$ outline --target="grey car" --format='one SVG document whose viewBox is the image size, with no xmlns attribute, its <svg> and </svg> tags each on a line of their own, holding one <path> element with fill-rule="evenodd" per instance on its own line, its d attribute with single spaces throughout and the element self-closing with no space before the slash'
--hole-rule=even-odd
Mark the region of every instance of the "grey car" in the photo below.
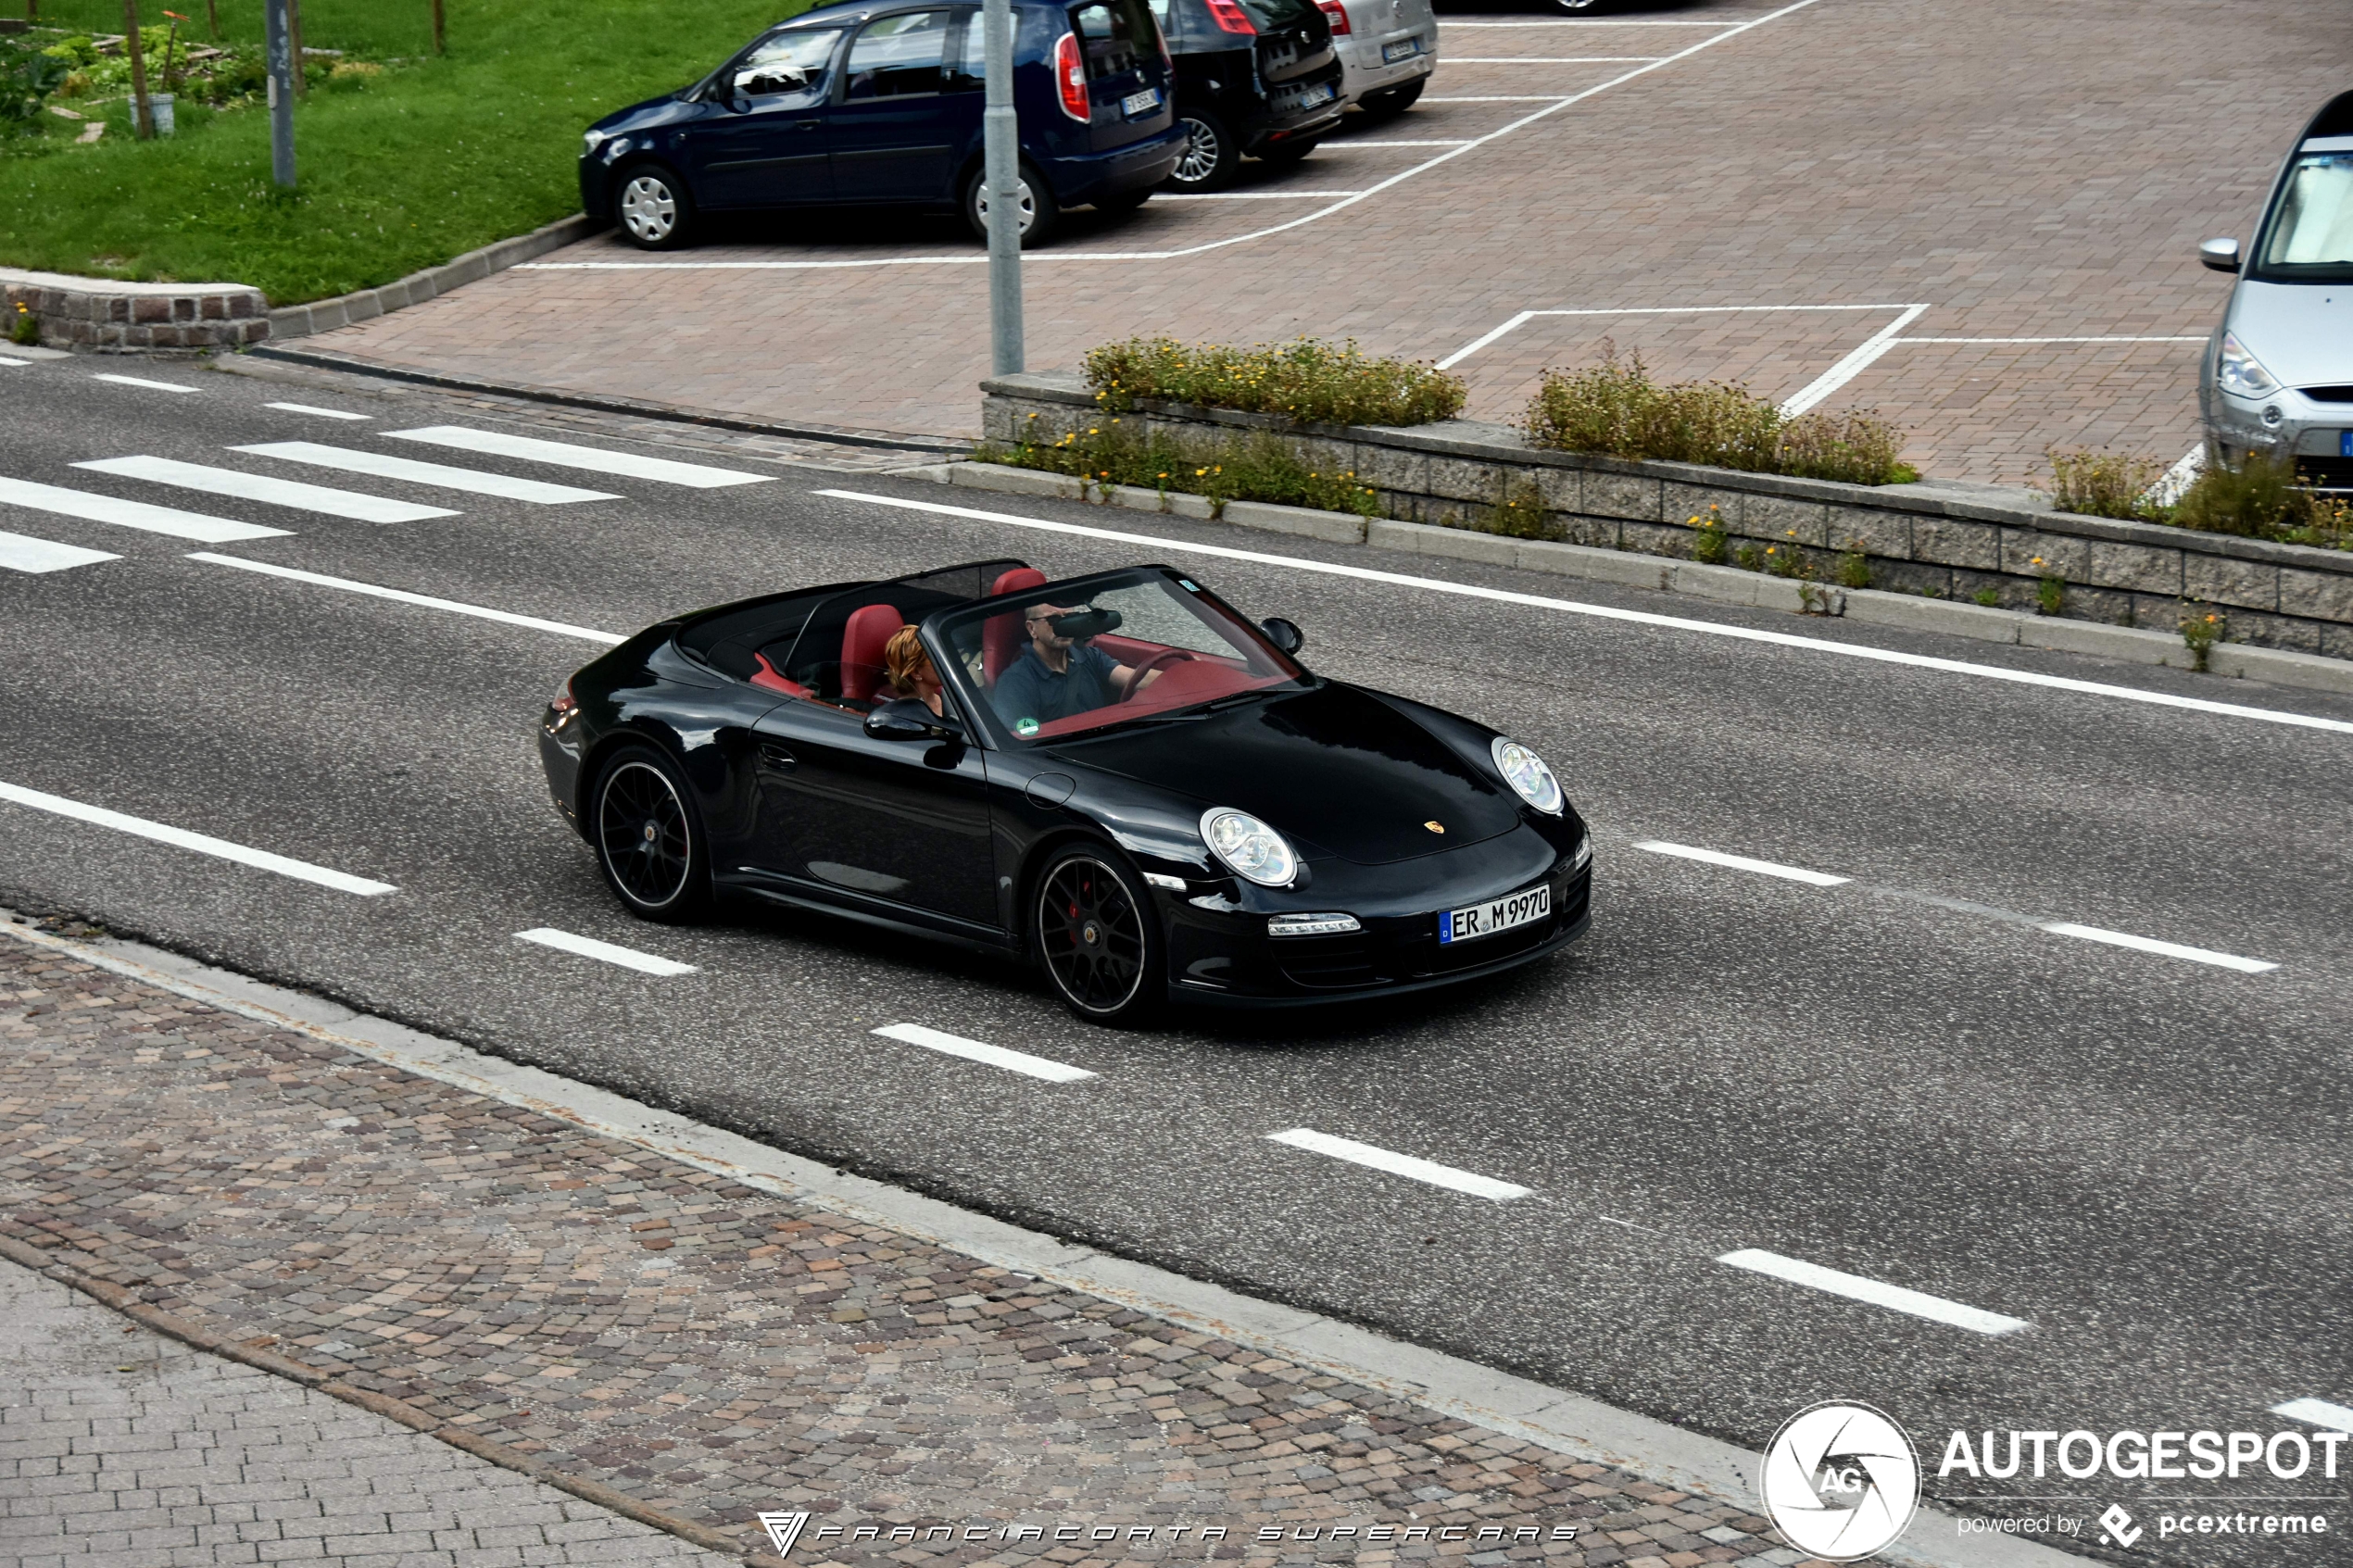
<svg viewBox="0 0 2353 1568">
<path fill-rule="evenodd" d="M 1429 0 L 1316 0 L 1331 24 L 1335 52 L 1342 64 L 1341 99 L 1378 119 L 1401 114 L 1419 98 L 1438 59 L 1438 24 Z"/>
<path fill-rule="evenodd" d="M 2253 242 L 2243 254 L 2236 238 L 2209 239 L 2200 245 L 2201 260 L 2209 269 L 2239 274 L 2220 325 L 2205 353 L 2199 400 L 2208 443 L 2221 459 L 2233 464 L 2251 450 L 2292 454 L 2305 483 L 2327 491 L 2353 492 L 2353 91 L 2334 97 L 2309 124 L 2281 169 Z"/>
</svg>

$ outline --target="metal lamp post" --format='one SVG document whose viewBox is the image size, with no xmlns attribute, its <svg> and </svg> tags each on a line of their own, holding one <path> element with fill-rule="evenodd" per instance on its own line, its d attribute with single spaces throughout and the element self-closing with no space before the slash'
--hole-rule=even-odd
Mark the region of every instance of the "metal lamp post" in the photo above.
<svg viewBox="0 0 2353 1568">
<path fill-rule="evenodd" d="M 1020 373 L 1025 368 L 1023 310 L 1020 269 L 1021 227 L 1018 124 L 1013 94 L 1014 19 L 1010 0 L 986 0 L 984 8 L 985 47 L 984 179 L 988 201 L 988 237 L 993 375 Z"/>
<path fill-rule="evenodd" d="M 296 183 L 293 119 L 293 43 L 287 11 L 288 0 L 267 0 L 265 10 L 266 46 L 268 66 L 268 102 L 271 118 L 272 171 L 275 184 L 291 189 Z"/>
</svg>

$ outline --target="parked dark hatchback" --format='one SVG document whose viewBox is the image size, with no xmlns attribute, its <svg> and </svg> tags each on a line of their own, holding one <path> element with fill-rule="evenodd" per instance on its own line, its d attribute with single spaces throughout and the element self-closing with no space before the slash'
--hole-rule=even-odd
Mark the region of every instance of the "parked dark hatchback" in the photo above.
<svg viewBox="0 0 2353 1568">
<path fill-rule="evenodd" d="M 587 131 L 579 169 L 584 211 L 614 220 L 628 238 L 644 248 L 671 248 L 689 240 L 700 213 L 825 205 L 961 208 L 976 234 L 986 235 L 986 198 L 981 185 L 984 31 L 977 4 L 847 4 L 824 6 L 767 31 L 698 83 L 605 117 Z M 1146 0 L 1015 0 L 1014 97 L 1021 132 L 1024 244 L 1042 242 L 1065 205 L 1123 210 L 1139 206 L 1186 151 L 1187 134 L 1171 118 L 1173 66 Z"/>
<path fill-rule="evenodd" d="M 1170 176 L 1171 189 L 1185 192 L 1216 191 L 1231 183 L 1245 155 L 1271 161 L 1296 161 L 1340 122 L 1342 69 L 1327 18 L 1311 0 L 1151 0 L 1152 10 L 1168 40 L 1176 66 L 1176 119 L 1189 135 L 1186 151 Z"/>
</svg>

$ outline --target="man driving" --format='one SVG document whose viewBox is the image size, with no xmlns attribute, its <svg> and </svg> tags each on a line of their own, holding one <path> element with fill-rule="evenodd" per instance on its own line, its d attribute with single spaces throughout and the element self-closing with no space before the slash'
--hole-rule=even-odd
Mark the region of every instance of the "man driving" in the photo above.
<svg viewBox="0 0 2353 1568">
<path fill-rule="evenodd" d="M 1087 607 L 1068 608 L 1038 603 L 1024 610 L 1024 629 L 1029 639 L 1018 659 L 997 679 L 992 699 L 1000 715 L 1018 727 L 1025 719 L 1043 723 L 1107 707 L 1126 694 L 1139 673 L 1086 642 L 1062 633 L 1056 619 L 1085 614 Z M 1160 673 L 1155 671 L 1143 677 L 1146 685 Z"/>
</svg>

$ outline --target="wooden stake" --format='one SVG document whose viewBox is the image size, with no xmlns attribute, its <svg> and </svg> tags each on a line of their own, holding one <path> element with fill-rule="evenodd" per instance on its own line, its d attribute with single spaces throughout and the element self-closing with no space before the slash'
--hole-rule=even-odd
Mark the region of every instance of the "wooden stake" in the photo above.
<svg viewBox="0 0 2353 1568">
<path fill-rule="evenodd" d="M 218 0 L 208 0 L 208 22 L 211 38 L 217 43 L 221 37 L 218 18 Z"/>
<path fill-rule="evenodd" d="M 296 97 L 307 99 L 308 88 L 299 0 L 287 0 L 287 9 L 293 66 L 293 86 Z"/>
<path fill-rule="evenodd" d="M 444 0 L 431 0 L 431 16 L 434 50 L 437 56 L 446 53 L 444 31 Z"/>
<path fill-rule="evenodd" d="M 137 0 L 124 0 L 126 26 L 126 47 L 131 67 L 134 104 L 134 133 L 138 139 L 151 139 L 155 134 L 141 40 Z"/>
</svg>

